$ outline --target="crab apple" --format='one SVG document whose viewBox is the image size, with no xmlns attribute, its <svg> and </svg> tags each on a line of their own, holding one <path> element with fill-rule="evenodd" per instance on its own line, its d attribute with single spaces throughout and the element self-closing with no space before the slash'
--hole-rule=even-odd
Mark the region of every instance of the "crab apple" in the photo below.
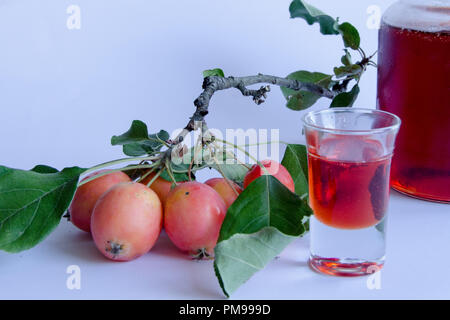
<svg viewBox="0 0 450 320">
<path fill-rule="evenodd" d="M 110 259 L 118 261 L 127 261 L 132 260 L 148 252 L 154 245 L 161 231 L 162 225 L 162 205 L 157 195 L 154 191 L 139 183 L 131 182 L 119 184 L 112 188 L 99 199 L 94 209 L 91 220 L 91 232 L 95 243 L 97 247 L 103 255 Z"/>
<path fill-rule="evenodd" d="M 285 186 L 292 192 L 295 192 L 295 187 L 294 182 L 291 176 L 285 167 L 281 164 L 273 160 L 264 160 L 260 163 L 267 169 L 267 173 L 257 164 L 253 165 L 252 167 L 246 175 L 244 179 L 244 189 L 254 180 L 259 177 L 268 173 L 268 174 L 272 175 L 276 178 Z"/>
<path fill-rule="evenodd" d="M 119 183 L 132 181 L 124 172 L 118 171 L 120 172 L 113 172 L 100 177 L 84 184 L 77 189 L 69 209 L 70 219 L 75 226 L 84 231 L 89 232 L 90 230 L 90 223 L 92 212 L 97 201 L 103 193 Z M 109 170 L 102 170 L 92 173 L 82 180 L 82 181 L 99 174 Z"/>
<path fill-rule="evenodd" d="M 231 181 L 227 182 L 227 180 L 223 178 L 213 178 L 208 180 L 204 183 L 210 186 L 221 196 L 225 203 L 228 209 L 228 207 L 235 201 L 238 196 L 242 191 L 241 187 L 235 183 Z M 231 183 L 234 188 L 234 191 L 233 189 L 230 185 L 229 183 Z"/>
<path fill-rule="evenodd" d="M 163 206 L 164 206 L 167 196 L 172 188 L 172 182 L 170 182 L 160 177 L 159 177 L 155 179 L 155 180 L 150 186 L 151 189 L 156 192 L 156 193 L 161 201 Z M 153 178 L 155 174 L 153 173 L 151 174 L 141 181 L 142 184 L 147 185 Z"/>
<path fill-rule="evenodd" d="M 167 198 L 164 210 L 164 226 L 167 233 L 173 244 L 181 250 L 187 252 L 195 258 L 211 257 L 218 238 L 221 226 L 227 210 L 225 203 L 219 194 L 211 187 L 205 184 L 193 181 L 181 184 L 172 189 Z"/>
</svg>

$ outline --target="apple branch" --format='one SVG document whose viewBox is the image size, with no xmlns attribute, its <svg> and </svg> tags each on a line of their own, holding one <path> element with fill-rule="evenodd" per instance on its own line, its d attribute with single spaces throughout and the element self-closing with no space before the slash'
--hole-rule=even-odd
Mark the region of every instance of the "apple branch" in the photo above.
<svg viewBox="0 0 450 320">
<path fill-rule="evenodd" d="M 170 142 L 174 145 L 181 143 L 186 135 L 190 132 L 196 130 L 201 126 L 206 129 L 205 117 L 208 113 L 209 104 L 212 97 L 217 91 L 233 88 L 237 89 L 245 96 L 250 96 L 257 105 L 262 104 L 265 100 L 270 89 L 270 84 L 295 90 L 300 90 L 312 92 L 322 97 L 332 99 L 336 96 L 337 92 L 329 90 L 319 85 L 302 82 L 297 80 L 262 74 L 259 74 L 254 76 L 236 77 L 231 76 L 229 77 L 213 76 L 205 77 L 202 87 L 203 91 L 194 102 L 196 109 L 193 115 L 186 126 L 178 136 Z M 255 90 L 246 87 L 257 84 L 267 84 Z"/>
</svg>

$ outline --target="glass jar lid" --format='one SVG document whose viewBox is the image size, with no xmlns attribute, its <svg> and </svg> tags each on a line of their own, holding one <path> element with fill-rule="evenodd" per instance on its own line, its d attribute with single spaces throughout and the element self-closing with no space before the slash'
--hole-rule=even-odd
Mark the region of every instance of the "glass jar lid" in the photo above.
<svg viewBox="0 0 450 320">
<path fill-rule="evenodd" d="M 428 32 L 450 32 L 450 0 L 400 0 L 387 9 L 382 19 L 383 23 L 396 27 Z"/>
</svg>

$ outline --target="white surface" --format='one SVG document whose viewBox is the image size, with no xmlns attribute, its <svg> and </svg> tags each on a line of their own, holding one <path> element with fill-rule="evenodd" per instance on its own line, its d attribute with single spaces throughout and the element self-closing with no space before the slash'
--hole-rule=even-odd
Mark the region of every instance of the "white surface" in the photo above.
<svg viewBox="0 0 450 320">
<path fill-rule="evenodd" d="M 147 255 L 130 262 L 115 262 L 107 260 L 98 252 L 88 234 L 78 230 L 70 223 L 63 221 L 54 233 L 40 245 L 29 251 L 12 255 L 0 252 L 0 299 L 28 298 L 34 299 L 224 299 L 214 273 L 212 261 L 193 261 L 175 248 L 166 235 L 162 234 L 156 245 Z M 427 202 L 413 199 L 392 191 L 389 213 L 387 238 L 388 244 L 386 265 L 380 272 L 381 289 L 367 289 L 367 277 L 343 278 L 321 275 L 311 270 L 307 265 L 309 238 L 305 237 L 296 240 L 275 260 L 235 292 L 232 299 L 450 299 L 450 286 L 448 245 L 450 241 L 450 214 L 448 205 Z M 78 265 L 81 270 L 81 290 L 69 290 L 66 286 L 68 275 L 65 271 L 69 265 Z"/>
<path fill-rule="evenodd" d="M 163 128 L 169 131 L 185 125 L 194 108 L 192 102 L 200 94 L 203 69 L 222 67 L 227 75 L 248 75 L 260 72 L 282 76 L 299 69 L 330 72 L 342 55 L 342 40 L 338 37 L 320 35 L 317 25 L 312 27 L 300 19 L 290 20 L 288 10 L 289 0 L 279 1 L 267 0 L 193 1 L 139 0 L 119 1 L 93 0 L 0 0 L 0 110 L 1 164 L 26 169 L 41 163 L 61 168 L 74 165 L 87 167 L 122 156 L 120 148 L 108 146 L 111 135 L 124 132 L 134 118 L 149 122 L 152 132 Z M 177 251 L 163 235 L 151 253 L 133 262 L 117 263 L 107 261 L 98 253 L 89 237 L 64 220 L 54 233 L 36 248 L 13 256 L 0 251 L 0 298 L 223 298 L 210 262 L 193 262 Z M 420 201 L 393 193 L 389 220 L 387 264 L 382 272 L 382 290 L 367 290 L 366 278 L 344 279 L 315 274 L 306 266 L 308 239 L 299 239 L 285 250 L 281 256 L 237 291 L 234 298 L 450 298 L 450 286 L 448 245 L 450 241 L 450 206 Z M 280 139 L 291 142 L 301 142 L 300 125 L 301 113 L 286 109 L 284 99 L 275 87 L 264 104 L 258 107 L 235 90 L 219 93 L 213 98 L 208 122 L 211 128 L 281 128 Z M 344 1 L 318 0 L 310 2 L 331 15 L 350 21 L 360 29 L 363 48 L 370 54 L 377 48 L 377 30 L 366 28 L 368 6 L 377 4 L 383 11 L 392 1 Z M 361 93 L 356 105 L 363 107 L 375 107 L 376 71 L 370 68 L 361 81 Z M 82 290 L 66 289 L 66 267 L 80 265 L 82 276 Z M 67 7 L 73 3 L 81 8 L 81 30 L 66 29 Z M 328 107 L 329 101 L 321 98 L 316 108 Z"/>
</svg>

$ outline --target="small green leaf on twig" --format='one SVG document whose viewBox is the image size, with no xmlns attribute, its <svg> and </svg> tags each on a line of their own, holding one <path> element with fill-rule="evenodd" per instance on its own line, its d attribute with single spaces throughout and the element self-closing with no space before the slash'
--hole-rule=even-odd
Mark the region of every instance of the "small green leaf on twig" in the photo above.
<svg viewBox="0 0 450 320">
<path fill-rule="evenodd" d="M 339 30 L 336 29 L 336 20 L 330 16 L 326 14 L 320 10 L 308 4 L 304 1 L 300 0 L 295 0 L 291 2 L 289 9 L 291 18 L 303 18 L 308 24 L 319 23 L 320 27 L 320 32 L 325 35 L 334 35 L 339 34 Z"/>
<path fill-rule="evenodd" d="M 134 157 L 143 155 L 150 154 L 161 149 L 165 141 L 169 139 L 169 135 L 167 131 L 161 130 L 157 133 L 149 135 L 148 132 L 147 125 L 143 122 L 138 120 L 134 120 L 129 130 L 123 134 L 118 136 L 113 136 L 111 139 L 111 145 L 122 145 L 124 154 Z"/>
<path fill-rule="evenodd" d="M 341 61 L 344 66 L 348 66 L 352 64 L 352 61 L 350 52 L 346 49 L 344 49 L 345 54 L 341 57 Z"/>
<path fill-rule="evenodd" d="M 355 50 L 359 49 L 360 43 L 360 36 L 358 30 L 351 24 L 347 22 L 344 22 L 338 26 L 339 33 L 341 34 L 344 42 L 345 47 L 349 47 Z"/>
<path fill-rule="evenodd" d="M 177 182 L 181 182 L 190 181 L 189 176 L 187 172 L 180 173 L 176 172 L 172 172 L 172 173 L 173 178 L 171 177 L 169 173 L 168 174 L 167 169 L 162 169 L 160 176 L 163 179 L 170 182 L 173 182 L 173 179 L 174 178 Z M 195 176 L 192 172 L 191 174 L 191 179 L 194 180 L 195 180 Z"/>
<path fill-rule="evenodd" d="M 223 70 L 219 68 L 214 68 L 216 69 L 212 69 L 203 71 L 203 77 L 205 78 L 210 76 L 214 76 L 225 77 Z"/>
<path fill-rule="evenodd" d="M 224 150 L 218 154 L 222 156 L 222 158 L 217 159 L 219 163 L 213 162 L 215 163 L 210 164 L 211 168 L 220 171 L 228 179 L 233 181 L 237 183 L 242 183 L 249 169 L 244 165 L 240 163 L 233 157 L 228 153 Z"/>
<path fill-rule="evenodd" d="M 337 78 L 341 78 L 350 76 L 351 77 L 352 77 L 361 73 L 362 71 L 362 69 L 360 65 L 356 64 L 350 64 L 352 65 L 347 65 L 339 67 L 335 67 L 334 70 L 334 72 Z"/>
<path fill-rule="evenodd" d="M 293 110 L 303 110 L 313 105 L 320 97 L 319 95 L 311 92 L 302 90 L 298 91 L 283 87 L 281 87 L 281 91 L 287 100 L 287 107 Z M 332 77 L 333 76 L 318 72 L 311 72 L 302 70 L 291 73 L 286 78 L 291 79 L 297 80 L 304 83 L 313 83 L 322 86 L 327 89 L 333 84 Z"/>
<path fill-rule="evenodd" d="M 111 144 L 114 145 L 123 145 L 131 143 L 143 141 L 148 139 L 148 132 L 147 125 L 143 122 L 139 120 L 134 120 L 129 130 L 122 134 L 118 136 L 113 136 L 111 139 Z"/>
<path fill-rule="evenodd" d="M 339 94 L 333 99 L 331 104 L 330 106 L 331 108 L 336 107 L 349 107 L 353 106 L 354 102 L 355 102 L 360 91 L 359 87 L 356 83 L 349 92 L 343 92 Z"/>
<path fill-rule="evenodd" d="M 327 35 L 334 35 L 341 34 L 345 47 L 349 47 L 356 50 L 360 47 L 360 35 L 356 28 L 351 23 L 345 22 L 339 25 L 338 19 L 335 19 L 316 8 L 301 0 L 295 0 L 291 2 L 289 9 L 291 18 L 303 18 L 309 24 L 319 23 L 321 33 Z"/>
</svg>

